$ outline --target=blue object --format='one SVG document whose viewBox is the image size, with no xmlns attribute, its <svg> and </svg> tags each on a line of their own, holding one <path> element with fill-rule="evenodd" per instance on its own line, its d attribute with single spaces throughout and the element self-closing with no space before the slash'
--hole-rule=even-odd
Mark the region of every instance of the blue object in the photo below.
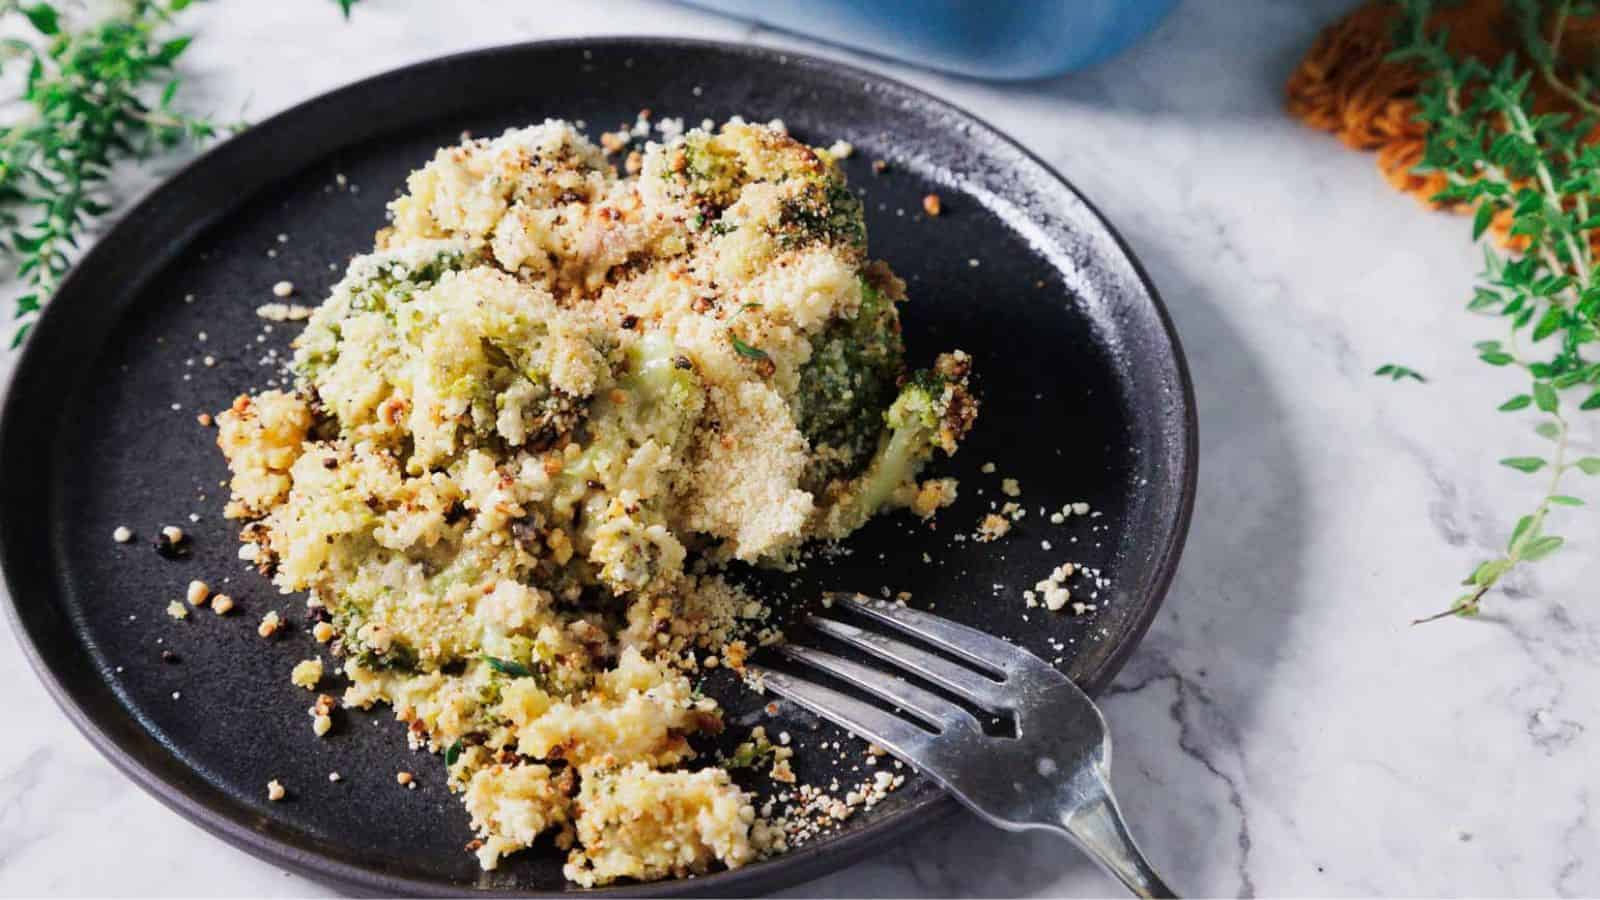
<svg viewBox="0 0 1600 900">
<path fill-rule="evenodd" d="M 1020 80 L 1053 76 L 1100 62 L 1123 50 L 1155 27 L 1175 4 L 1177 0 L 783 0 L 683 0 L 689 4 L 918 65 L 985 79 Z"/>
</svg>

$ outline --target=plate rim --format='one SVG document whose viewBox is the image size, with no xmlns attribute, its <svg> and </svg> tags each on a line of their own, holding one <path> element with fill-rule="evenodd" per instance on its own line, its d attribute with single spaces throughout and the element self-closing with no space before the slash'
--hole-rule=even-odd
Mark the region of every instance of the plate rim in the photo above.
<svg viewBox="0 0 1600 900">
<path fill-rule="evenodd" d="M 1150 588 L 1109 653 L 1081 684 L 1090 695 L 1098 694 L 1120 670 L 1143 639 L 1170 590 L 1190 528 L 1198 481 L 1198 418 L 1193 383 L 1184 350 L 1165 303 L 1141 261 L 1100 209 L 1057 169 L 979 115 L 889 75 L 813 53 L 727 41 L 682 37 L 620 34 L 512 42 L 436 56 L 392 68 L 319 92 L 213 145 L 161 180 L 117 219 L 75 263 L 57 288 L 57 295 L 69 292 L 85 271 L 99 264 L 124 230 L 159 203 L 175 185 L 250 142 L 264 140 L 312 108 L 401 76 L 415 76 L 496 55 L 597 48 L 639 48 L 728 53 L 763 62 L 805 66 L 862 81 L 912 99 L 966 122 L 1034 164 L 1077 199 L 1116 245 L 1152 308 L 1171 353 L 1176 372 L 1178 419 L 1183 441 L 1177 505 L 1166 525 L 1168 538 L 1155 559 Z M 89 743 L 119 771 L 169 809 L 250 855 L 321 883 L 361 894 L 555 896 L 571 893 L 483 888 L 393 874 L 325 857 L 252 828 L 204 802 L 129 751 L 77 699 L 61 673 L 42 654 L 26 624 L 14 565 L 0 565 L 7 592 L 6 617 L 26 659 L 57 706 Z M 692 878 L 619 885 L 584 892 L 635 896 L 732 895 L 802 884 L 856 861 L 954 813 L 960 805 L 946 793 L 822 845 L 803 846 L 774 859 L 770 865 L 756 864 Z M 17 355 L 0 409 L 0 448 L 10 445 L 20 375 L 38 363 L 38 341 L 27 341 Z M 0 516 L 0 564 L 11 556 L 4 518 Z M 34 327 L 51 316 L 52 304 L 47 304 Z"/>
</svg>

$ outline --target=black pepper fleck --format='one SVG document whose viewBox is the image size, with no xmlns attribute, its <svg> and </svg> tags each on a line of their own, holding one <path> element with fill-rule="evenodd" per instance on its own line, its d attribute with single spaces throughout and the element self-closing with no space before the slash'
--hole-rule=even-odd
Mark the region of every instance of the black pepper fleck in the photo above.
<svg viewBox="0 0 1600 900">
<path fill-rule="evenodd" d="M 162 534 L 154 541 L 154 550 L 165 559 L 174 560 L 188 555 L 187 547 L 181 542 L 173 542 L 166 534 Z"/>
</svg>

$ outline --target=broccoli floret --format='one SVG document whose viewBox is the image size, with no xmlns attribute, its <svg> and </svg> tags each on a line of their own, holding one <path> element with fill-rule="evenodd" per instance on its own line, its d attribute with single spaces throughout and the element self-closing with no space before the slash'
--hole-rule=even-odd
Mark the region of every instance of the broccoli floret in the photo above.
<svg viewBox="0 0 1600 900">
<path fill-rule="evenodd" d="M 382 314 L 393 323 L 396 310 L 415 295 L 430 288 L 447 272 L 465 268 L 472 260 L 459 250 L 443 250 L 432 257 L 410 264 L 399 258 L 387 258 L 381 254 L 363 258 L 352 265 L 344 280 L 335 287 L 332 297 L 318 309 L 304 331 L 294 342 L 296 352 L 291 366 L 296 375 L 307 382 L 313 382 L 339 358 L 344 320 L 365 313 Z"/>
<path fill-rule="evenodd" d="M 969 389 L 970 358 L 959 351 L 941 355 L 932 369 L 920 371 L 911 376 L 884 417 L 895 436 L 903 435 L 914 444 L 940 449 L 952 456 L 975 420 L 978 406 Z"/>
<path fill-rule="evenodd" d="M 806 488 L 815 492 L 832 479 L 856 474 L 866 465 L 877 446 L 884 425 L 884 415 L 896 396 L 896 383 L 903 370 L 904 349 L 893 301 L 878 289 L 863 281 L 861 306 L 856 318 L 835 320 L 812 341 L 812 355 L 800 371 L 800 391 L 795 404 L 796 422 L 813 449 L 813 461 L 806 474 Z"/>
<path fill-rule="evenodd" d="M 834 485 L 819 511 L 818 533 L 825 537 L 841 538 L 858 528 L 887 504 L 905 502 L 919 471 L 937 449 L 953 455 L 975 420 L 979 405 L 969 386 L 970 357 L 958 351 L 941 355 L 932 369 L 918 372 L 910 376 L 882 419 L 889 427 L 865 471 L 851 482 Z"/>
<path fill-rule="evenodd" d="M 487 337 L 481 337 L 479 346 L 491 366 L 484 380 L 474 388 L 473 407 L 476 436 L 483 441 L 495 440 L 497 432 L 514 435 L 513 444 L 538 452 L 557 444 L 584 420 L 589 408 L 584 400 L 550 386 L 547 375 L 535 368 L 518 362 L 508 347 Z M 518 421 L 514 424 L 506 420 L 506 409 L 515 409 Z"/>
<path fill-rule="evenodd" d="M 862 205 L 859 200 L 840 179 L 815 176 L 797 193 L 782 203 L 774 233 L 781 248 L 792 249 L 818 243 L 863 248 L 867 238 Z"/>
</svg>

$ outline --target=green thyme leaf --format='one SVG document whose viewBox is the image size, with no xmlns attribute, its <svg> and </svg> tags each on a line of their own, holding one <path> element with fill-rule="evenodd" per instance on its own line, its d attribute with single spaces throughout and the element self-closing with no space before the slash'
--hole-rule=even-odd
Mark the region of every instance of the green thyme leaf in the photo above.
<svg viewBox="0 0 1600 900">
<path fill-rule="evenodd" d="M 1400 381 L 1407 378 L 1420 382 L 1426 382 L 1426 378 L 1414 370 L 1407 367 L 1394 364 L 1386 364 L 1375 370 L 1374 375 L 1382 377 L 1388 377 L 1394 381 Z"/>
<path fill-rule="evenodd" d="M 202 142 L 214 136 L 220 127 L 208 119 L 188 116 L 172 106 L 180 84 L 170 70 L 190 45 L 190 37 L 165 35 L 187 0 L 133 0 L 113 5 L 111 15 L 80 26 L 60 15 L 64 5 L 41 2 L 24 6 L 0 0 L 0 12 L 19 11 L 40 36 L 5 40 L 4 52 L 30 61 L 6 129 L 0 132 L 0 230 L 0 252 L 13 257 L 16 278 L 24 285 L 14 303 L 17 327 L 11 344 L 19 345 L 64 275 L 82 238 L 111 207 L 105 179 L 117 163 L 145 159 L 175 146 Z"/>
<path fill-rule="evenodd" d="M 1503 459 L 1499 462 L 1503 465 L 1527 473 L 1537 472 L 1547 464 L 1545 459 L 1533 457 L 1515 457 Z"/>
<path fill-rule="evenodd" d="M 1525 515 L 1518 521 L 1508 542 L 1507 549 L 1508 553 L 1516 554 L 1524 542 L 1531 537 L 1537 537 L 1540 520 L 1536 515 Z"/>
<path fill-rule="evenodd" d="M 486 655 L 482 659 L 495 671 L 510 677 L 520 678 L 535 677 L 535 672 L 523 663 L 513 660 L 508 660 Z"/>
<path fill-rule="evenodd" d="M 744 357 L 757 360 L 769 360 L 769 356 L 764 350 L 747 344 L 736 334 L 729 332 L 731 343 L 737 353 Z"/>
<path fill-rule="evenodd" d="M 453 767 L 456 762 L 459 758 L 463 749 L 463 739 L 459 738 L 446 749 L 444 756 L 444 761 L 447 767 Z"/>
<path fill-rule="evenodd" d="M 1549 413 L 1555 412 L 1559 404 L 1559 399 L 1555 390 L 1549 383 L 1539 382 L 1534 385 L 1533 394 L 1535 403 L 1540 410 Z"/>
<path fill-rule="evenodd" d="M 1488 203 L 1480 203 L 1474 215 L 1472 237 L 1474 241 L 1479 240 L 1491 224 L 1497 210 L 1494 204 Z"/>
<path fill-rule="evenodd" d="M 1544 536 L 1529 542 L 1522 552 L 1521 556 L 1524 561 L 1533 562 L 1546 558 L 1561 548 L 1565 543 L 1564 538 L 1557 536 Z"/>
<path fill-rule="evenodd" d="M 1527 394 L 1518 394 L 1501 405 L 1498 409 L 1507 412 L 1521 410 L 1531 406 L 1532 402 L 1532 397 Z"/>
<path fill-rule="evenodd" d="M 1551 503 L 1558 505 L 1573 507 L 1580 507 L 1586 505 L 1586 501 L 1580 498 L 1568 495 L 1552 495 L 1549 499 Z"/>
<path fill-rule="evenodd" d="M 1587 475 L 1600 475 L 1600 457 L 1586 457 L 1578 460 L 1575 464 L 1578 469 Z"/>
</svg>

